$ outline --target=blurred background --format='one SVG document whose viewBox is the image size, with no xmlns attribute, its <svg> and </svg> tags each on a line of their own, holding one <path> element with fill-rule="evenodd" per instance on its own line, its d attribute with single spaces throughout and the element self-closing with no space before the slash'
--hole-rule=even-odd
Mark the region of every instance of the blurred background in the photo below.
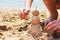
<svg viewBox="0 0 60 40">
<path fill-rule="evenodd" d="M 22 8 L 24 5 L 24 1 L 26 0 L 0 0 L 0 8 Z M 42 10 L 40 9 L 45 10 L 46 10 L 46 8 L 42 0 L 34 0 L 31 8 L 32 9 L 36 8 L 36 3 L 37 5 L 37 9 Z"/>
</svg>

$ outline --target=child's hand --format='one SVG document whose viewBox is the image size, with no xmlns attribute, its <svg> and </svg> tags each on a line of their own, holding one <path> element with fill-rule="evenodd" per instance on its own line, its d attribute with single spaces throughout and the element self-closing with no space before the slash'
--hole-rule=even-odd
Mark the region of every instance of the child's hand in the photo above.
<svg viewBox="0 0 60 40">
<path fill-rule="evenodd" d="M 60 33 L 60 21 L 59 20 L 55 20 L 51 22 L 46 26 L 45 27 L 44 29 L 47 31 L 57 31 L 55 32 Z"/>
<path fill-rule="evenodd" d="M 24 8 L 19 11 L 19 15 L 21 19 L 25 19 L 27 16 L 30 10 L 29 8 Z"/>
</svg>

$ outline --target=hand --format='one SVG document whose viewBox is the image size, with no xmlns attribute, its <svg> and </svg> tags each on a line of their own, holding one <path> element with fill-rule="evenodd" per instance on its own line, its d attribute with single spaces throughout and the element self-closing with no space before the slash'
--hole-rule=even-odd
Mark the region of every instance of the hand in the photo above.
<svg viewBox="0 0 60 40">
<path fill-rule="evenodd" d="M 46 21 L 46 25 L 50 22 L 54 20 L 57 20 L 58 17 L 55 17 L 49 16 Z"/>
<path fill-rule="evenodd" d="M 29 8 L 24 8 L 19 11 L 19 15 L 21 19 L 26 19 L 27 16 L 30 10 Z"/>
<path fill-rule="evenodd" d="M 60 33 L 60 21 L 59 20 L 55 20 L 53 21 L 48 24 L 47 23 L 47 27 L 46 25 L 44 29 L 47 31 L 57 31 L 55 32 Z"/>
</svg>

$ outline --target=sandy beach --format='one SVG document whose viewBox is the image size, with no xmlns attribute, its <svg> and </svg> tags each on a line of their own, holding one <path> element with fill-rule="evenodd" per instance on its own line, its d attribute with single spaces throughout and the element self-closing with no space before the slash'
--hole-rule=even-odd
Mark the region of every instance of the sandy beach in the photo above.
<svg viewBox="0 0 60 40">
<path fill-rule="evenodd" d="M 28 33 L 27 33 L 29 29 L 31 21 L 32 15 L 32 11 L 30 12 L 26 20 L 21 20 L 18 14 L 19 10 L 20 9 L 13 9 L 15 8 L 11 9 L 7 8 L 3 9 L 5 8 L 0 8 L 0 40 L 35 40 L 32 36 L 33 35 L 31 35 Z M 40 15 L 39 14 L 40 22 L 44 21 L 45 20 L 46 20 L 49 15 L 49 12 L 47 11 L 40 11 L 39 9 Z M 47 40 L 48 39 L 47 34 L 48 33 L 42 33 L 42 36 L 41 36 L 37 39 L 36 40 Z M 58 9 L 59 14 L 58 19 L 60 19 L 60 11 Z"/>
</svg>

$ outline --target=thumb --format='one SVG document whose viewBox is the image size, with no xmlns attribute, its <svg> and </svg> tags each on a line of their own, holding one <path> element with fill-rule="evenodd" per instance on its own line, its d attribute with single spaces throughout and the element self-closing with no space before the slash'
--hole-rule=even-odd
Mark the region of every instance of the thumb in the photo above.
<svg viewBox="0 0 60 40">
<path fill-rule="evenodd" d="M 24 13 L 28 14 L 30 10 L 31 9 L 25 9 Z"/>
</svg>

